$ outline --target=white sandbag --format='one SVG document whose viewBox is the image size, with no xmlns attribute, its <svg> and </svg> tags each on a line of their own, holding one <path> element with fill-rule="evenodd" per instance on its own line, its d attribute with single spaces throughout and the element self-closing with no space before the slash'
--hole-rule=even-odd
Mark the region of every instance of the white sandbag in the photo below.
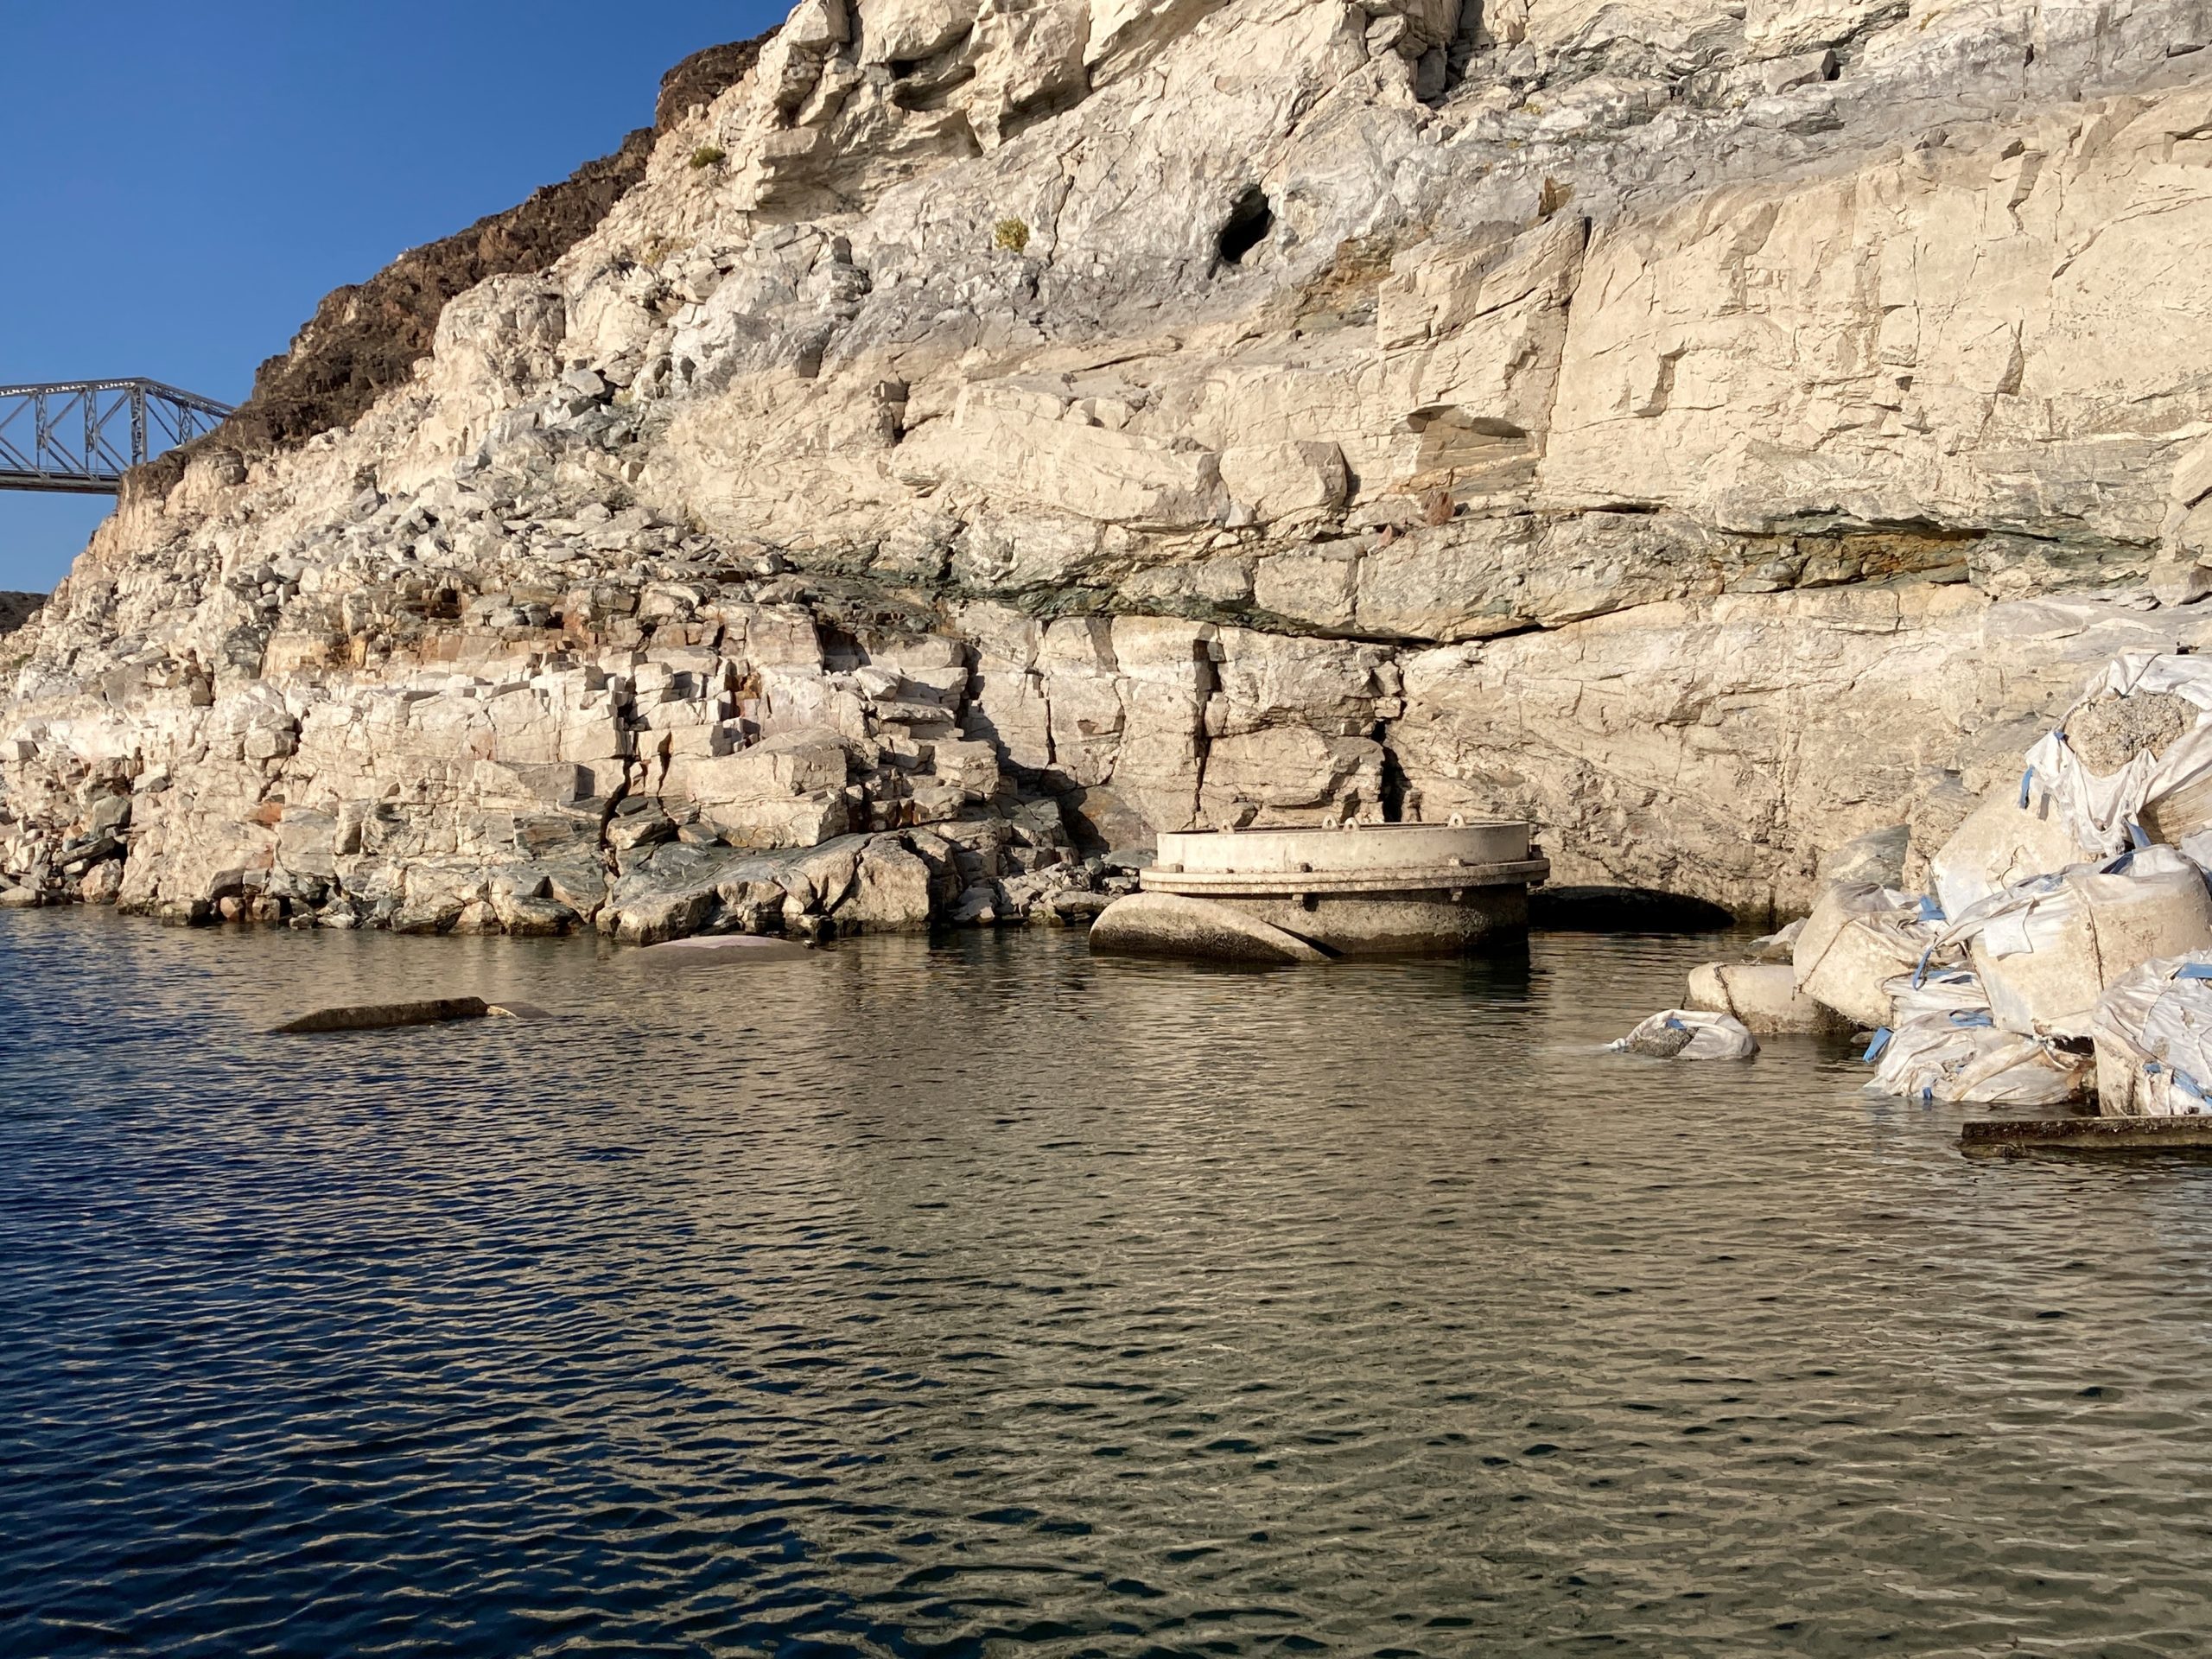
<svg viewBox="0 0 2212 1659">
<path fill-rule="evenodd" d="M 1895 979 L 1888 986 L 1893 999 L 1892 1028 L 1878 1033 L 1867 1054 L 1878 1066 L 1869 1091 L 1928 1100 L 2046 1106 L 2078 1097 L 2088 1080 L 2090 1057 L 2058 1047 L 2049 1041 L 1995 1028 L 1979 977 L 1969 969 L 1955 969 Z"/>
<path fill-rule="evenodd" d="M 1892 1028 L 1924 1015 L 1963 1013 L 1989 1013 L 1987 999 L 1978 976 L 1967 968 L 1955 968 L 1897 977 L 1884 987 L 1891 998 L 1891 1018 L 1885 1023 Z"/>
<path fill-rule="evenodd" d="M 1986 1010 L 1989 1004 L 1979 977 L 1969 967 L 1955 967 L 1900 977 L 1888 985 L 1897 1018 L 1910 1018 L 1921 1014 Z"/>
<path fill-rule="evenodd" d="M 2094 678 L 2058 727 L 2028 751 L 2022 791 L 2032 798 L 2047 793 L 2074 836 L 2092 857 L 2109 855 L 2130 845 L 2139 829 L 2145 838 L 2172 842 L 2212 821 L 2212 658 L 2145 652 L 2124 652 Z M 2171 736 L 2145 732 L 2158 740 L 2105 772 L 2095 764 L 2113 758 L 2082 755 L 2069 735 L 2069 725 L 2080 734 L 2085 716 L 2101 720 L 2112 699 L 2175 698 L 2194 711 Z"/>
<path fill-rule="evenodd" d="M 2018 883 L 1968 909 L 1943 932 L 1943 947 L 1967 946 L 1999 1027 L 2032 1036 L 2083 1038 L 2106 988 L 2144 962 L 2212 947 L 2212 898 L 2196 866 L 2171 848 L 2153 847 Z"/>
<path fill-rule="evenodd" d="M 2145 802 L 2139 817 L 2143 837 L 2154 843 L 2178 845 L 2193 837 L 2202 837 L 2212 825 L 2212 769 L 2198 773 Z"/>
<path fill-rule="evenodd" d="M 2089 1030 L 2095 1050 L 2100 1111 L 2103 1116 L 2188 1116 L 2212 1111 L 2206 1092 L 2212 1090 L 2212 951 L 2198 951 L 2144 963 L 2114 982 L 2104 994 Z"/>
<path fill-rule="evenodd" d="M 1995 1028 L 1984 1010 L 1953 1010 L 1919 1014 L 1877 1039 L 1869 1052 L 1878 1065 L 1868 1092 L 1942 1102 L 2033 1106 L 2054 1105 L 2080 1097 L 2091 1071 L 2091 1056 L 2065 1050 L 2050 1040 Z"/>
<path fill-rule="evenodd" d="M 1990 793 L 1944 844 L 1930 863 L 1930 887 L 1946 915 L 1955 917 L 1997 892 L 2027 878 L 2063 869 L 2093 856 L 2075 839 L 2065 814 L 2048 791 L 2036 791 L 2025 801 L 2018 785 L 2008 783 Z"/>
<path fill-rule="evenodd" d="M 1931 902 L 1880 887 L 1835 886 L 1825 890 L 1797 939 L 1792 955 L 1798 990 L 1865 1027 L 1887 1024 L 1891 1008 L 1885 984 L 1890 979 L 1921 967 L 1938 943 L 1940 915 Z M 1957 959 L 1938 951 L 1936 959 L 1940 966 Z"/>
<path fill-rule="evenodd" d="M 1693 1060 L 1751 1058 L 1760 1047 L 1753 1034 L 1738 1020 L 1725 1014 L 1675 1008 L 1656 1014 L 1643 1020 L 1626 1036 L 1608 1046 L 1612 1052 L 1630 1052 L 1654 1058 Z"/>
<path fill-rule="evenodd" d="M 1751 960 L 1763 963 L 1779 963 L 1786 964 L 1792 963 L 1796 942 L 1804 931 L 1806 918 L 1797 918 L 1774 933 L 1754 939 L 1749 948 Z"/>
<path fill-rule="evenodd" d="M 1689 973 L 1684 1002 L 1689 1010 L 1729 1014 L 1757 1034 L 1818 1033 L 1842 1029 L 1848 1035 L 1847 1024 L 1831 1010 L 1796 988 L 1794 969 L 1787 963 L 1706 963 Z"/>
</svg>

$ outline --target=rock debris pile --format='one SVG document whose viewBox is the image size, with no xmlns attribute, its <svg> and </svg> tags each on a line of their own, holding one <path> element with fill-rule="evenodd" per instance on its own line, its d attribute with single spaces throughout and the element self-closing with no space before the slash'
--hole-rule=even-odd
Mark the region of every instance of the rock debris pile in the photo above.
<svg viewBox="0 0 2212 1659">
<path fill-rule="evenodd" d="M 690 60 L 621 155 L 327 303 L 234 423 L 140 476 L 41 614 L 0 642 L 0 865 L 9 904 L 98 901 L 181 919 L 527 932 L 593 927 L 622 938 L 1085 918 L 1166 830 L 1478 817 L 1537 823 L 1561 884 L 1686 894 L 1751 917 L 1802 912 L 1823 889 L 1819 849 L 1904 819 L 1916 847 L 1941 847 L 2099 662 L 2211 643 L 2212 335 L 2198 327 L 2212 258 L 2212 54 L 2194 0 L 2123 7 L 1544 0 L 805 0 L 772 36 Z"/>
</svg>

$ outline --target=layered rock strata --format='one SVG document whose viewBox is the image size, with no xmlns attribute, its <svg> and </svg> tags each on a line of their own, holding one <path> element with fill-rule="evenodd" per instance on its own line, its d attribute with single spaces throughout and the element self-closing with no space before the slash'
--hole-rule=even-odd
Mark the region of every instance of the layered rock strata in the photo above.
<svg viewBox="0 0 2212 1659">
<path fill-rule="evenodd" d="M 131 493 L 37 621 L 10 640 L 0 864 L 20 893 L 104 897 L 169 915 L 538 931 L 590 925 L 626 936 L 1084 914 L 1109 870 L 1166 829 L 1473 815 L 1535 819 L 1560 881 L 1661 888 L 1760 914 L 1806 904 L 1821 849 L 1904 817 L 1931 848 L 2116 650 L 2199 645 L 2212 576 L 2212 99 L 2204 6 L 1520 0 L 1484 11 L 1436 0 L 808 0 L 718 93 L 671 100 L 638 178 L 547 268 L 494 274 L 448 300 L 409 378 L 271 447 L 213 442 Z"/>
</svg>

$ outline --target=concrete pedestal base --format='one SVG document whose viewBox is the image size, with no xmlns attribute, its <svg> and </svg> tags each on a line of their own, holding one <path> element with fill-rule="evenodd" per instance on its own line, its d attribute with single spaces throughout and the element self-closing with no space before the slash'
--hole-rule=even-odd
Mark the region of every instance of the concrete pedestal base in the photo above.
<svg viewBox="0 0 2212 1659">
<path fill-rule="evenodd" d="M 1446 889 L 1378 895 L 1310 895 L 1305 898 L 1223 897 L 1219 901 L 1338 956 L 1450 954 L 1469 948 L 1491 934 L 1524 931 L 1529 920 L 1525 887 L 1464 888 L 1457 899 Z"/>
<path fill-rule="evenodd" d="M 1525 823 L 1467 825 L 1371 825 L 1340 829 L 1165 834 L 1154 864 L 1142 874 L 1143 899 L 1157 894 L 1206 900 L 1337 956 L 1451 954 L 1489 937 L 1526 930 L 1529 887 L 1548 874 L 1548 864 L 1532 851 Z M 1107 935 L 1122 950 L 1147 920 L 1134 899 L 1125 918 L 1110 906 L 1101 920 L 1116 919 Z M 1173 953 L 1207 954 L 1184 939 L 1162 939 L 1158 948 Z"/>
</svg>

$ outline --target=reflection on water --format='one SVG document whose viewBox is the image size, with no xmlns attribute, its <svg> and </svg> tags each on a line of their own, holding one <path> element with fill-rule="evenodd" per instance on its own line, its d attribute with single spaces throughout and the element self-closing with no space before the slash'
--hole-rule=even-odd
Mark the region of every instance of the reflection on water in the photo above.
<svg viewBox="0 0 2212 1659">
<path fill-rule="evenodd" d="M 2203 1493 L 2212 1471 L 2212 1168 L 1965 1163 L 1948 1111 L 1865 1099 L 1845 1055 L 1782 1039 L 1754 1064 L 1675 1067 L 1593 1052 L 1673 994 L 1711 942 L 1539 937 L 1524 959 L 1241 973 L 1089 957 L 1073 936 L 866 941 L 795 964 L 664 966 L 584 944 L 174 931 L 92 913 L 0 916 L 0 1650 L 12 1654 L 786 1654 L 2164 1653 L 2196 1650 L 2212 1624 Z M 277 1039 L 261 1029 L 315 1004 L 433 994 L 528 999 L 561 1020 Z"/>
</svg>

